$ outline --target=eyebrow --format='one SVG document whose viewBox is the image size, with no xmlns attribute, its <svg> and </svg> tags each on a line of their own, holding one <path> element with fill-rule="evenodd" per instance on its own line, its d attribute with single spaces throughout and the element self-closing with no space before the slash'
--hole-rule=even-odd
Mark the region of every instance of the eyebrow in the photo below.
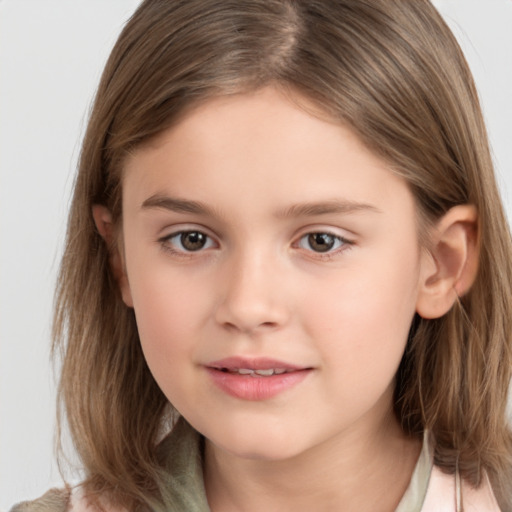
<svg viewBox="0 0 512 512">
<path fill-rule="evenodd" d="M 336 199 L 326 201 L 301 203 L 295 204 L 283 210 L 277 211 L 276 218 L 304 217 L 330 214 L 347 214 L 366 211 L 377 213 L 383 213 L 376 207 L 369 204 L 345 200 Z M 190 200 L 182 199 L 156 194 L 145 200 L 142 204 L 141 209 L 163 209 L 179 213 L 186 213 L 212 217 L 219 216 L 212 208 L 201 202 Z"/>
<path fill-rule="evenodd" d="M 383 212 L 376 207 L 369 204 L 345 200 L 336 199 L 332 200 L 319 202 L 311 202 L 296 204 L 289 207 L 282 211 L 278 212 L 278 217 L 285 218 L 291 217 L 312 216 L 331 214 L 347 214 L 367 211 L 377 213 L 381 213 Z"/>
<path fill-rule="evenodd" d="M 179 213 L 187 213 L 208 216 L 214 216 L 215 212 L 209 207 L 203 203 L 194 201 L 170 197 L 156 194 L 144 201 L 141 207 L 143 209 L 164 209 Z"/>
</svg>

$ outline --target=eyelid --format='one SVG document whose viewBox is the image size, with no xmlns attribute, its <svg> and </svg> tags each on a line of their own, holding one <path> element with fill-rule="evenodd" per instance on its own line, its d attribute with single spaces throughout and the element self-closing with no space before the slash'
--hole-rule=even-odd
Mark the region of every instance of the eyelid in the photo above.
<svg viewBox="0 0 512 512">
<path fill-rule="evenodd" d="M 200 254 L 210 249 L 219 247 L 219 243 L 217 237 L 212 234 L 210 230 L 201 225 L 181 224 L 165 230 L 165 234 L 158 237 L 157 241 L 163 250 L 178 256 L 187 257 L 192 257 Z M 186 233 L 194 233 L 194 232 L 203 234 L 207 237 L 208 241 L 213 242 L 214 247 L 207 247 L 201 248 L 196 251 L 176 248 L 169 242 L 174 238 Z"/>
<path fill-rule="evenodd" d="M 344 233 L 340 233 L 338 229 L 322 226 L 309 226 L 302 230 L 293 243 L 292 247 L 302 250 L 312 257 L 320 259 L 331 259 L 351 248 L 356 243 L 354 237 L 355 236 L 347 236 Z M 310 249 L 303 248 L 299 246 L 300 242 L 306 237 L 307 237 L 313 234 L 326 234 L 342 242 L 341 246 L 337 248 L 323 252 Z"/>
</svg>

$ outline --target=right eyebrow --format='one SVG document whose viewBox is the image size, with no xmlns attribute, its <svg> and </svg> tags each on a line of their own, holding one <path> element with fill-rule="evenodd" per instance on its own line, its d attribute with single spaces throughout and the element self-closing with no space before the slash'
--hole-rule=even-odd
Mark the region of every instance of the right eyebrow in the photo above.
<svg viewBox="0 0 512 512">
<path fill-rule="evenodd" d="M 209 207 L 203 203 L 200 202 L 187 200 L 156 194 L 145 200 L 142 204 L 141 209 L 163 209 L 179 213 L 188 213 L 206 216 L 215 216 L 215 212 Z"/>
</svg>

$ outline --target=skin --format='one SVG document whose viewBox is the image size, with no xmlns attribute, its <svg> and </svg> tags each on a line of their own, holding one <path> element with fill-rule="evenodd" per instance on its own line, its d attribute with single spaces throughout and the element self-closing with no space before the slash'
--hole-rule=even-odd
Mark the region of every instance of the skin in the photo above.
<svg viewBox="0 0 512 512">
<path fill-rule="evenodd" d="M 369 151 L 347 127 L 312 115 L 270 86 L 255 93 L 213 99 L 188 113 L 183 120 L 129 157 L 124 168 L 122 243 L 117 272 L 124 301 L 135 310 L 143 351 L 155 379 L 172 404 L 206 439 L 205 484 L 212 511 L 394 511 L 407 486 L 420 450 L 419 443 L 404 436 L 392 411 L 394 380 L 414 314 L 432 302 L 443 279 L 436 279 L 437 261 L 420 250 L 415 202 L 405 182 Z M 246 400 L 231 396 L 214 385 L 206 368 L 209 362 L 232 356 L 274 358 L 309 370 L 303 381 L 267 400 Z M 201 232 L 206 242 L 202 248 L 187 251 L 178 235 L 184 231 Z M 307 235 L 313 233 L 330 233 L 333 248 L 320 253 Z M 461 276 L 459 259 L 446 243 L 444 253 L 450 255 L 452 281 Z M 94 214 L 101 233 L 109 223 L 108 213 L 98 208 Z M 449 224 L 463 226 L 458 215 Z M 455 235 L 464 243 L 463 227 Z"/>
</svg>

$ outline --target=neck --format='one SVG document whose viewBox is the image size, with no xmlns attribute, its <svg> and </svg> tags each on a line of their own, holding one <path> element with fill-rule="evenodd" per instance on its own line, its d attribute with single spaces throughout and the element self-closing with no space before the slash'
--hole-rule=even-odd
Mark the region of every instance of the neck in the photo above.
<svg viewBox="0 0 512 512">
<path fill-rule="evenodd" d="M 408 485 L 421 448 L 421 442 L 405 437 L 393 414 L 386 414 L 378 428 L 368 429 L 359 428 L 342 434 L 288 460 L 250 460 L 238 457 L 215 446 L 207 440 L 205 455 L 205 483 L 209 504 L 212 512 L 292 511 L 296 512 L 309 511 L 369 512 L 373 511 L 394 512 Z"/>
</svg>

